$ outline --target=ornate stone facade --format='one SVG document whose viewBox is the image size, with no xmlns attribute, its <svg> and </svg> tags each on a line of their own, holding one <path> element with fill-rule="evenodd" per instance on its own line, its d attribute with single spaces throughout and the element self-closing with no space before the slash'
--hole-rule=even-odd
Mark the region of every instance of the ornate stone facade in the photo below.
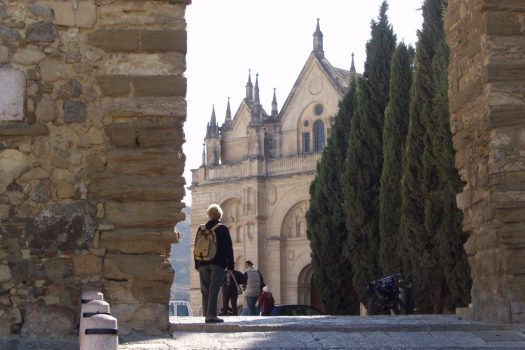
<svg viewBox="0 0 525 350">
<path fill-rule="evenodd" d="M 184 140 L 182 126 L 186 116 L 186 81 L 184 77 L 186 48 L 185 9 L 190 0 L 150 0 L 146 1 L 72 0 L 0 0 L 0 334 L 11 334 L 59 336 L 73 333 L 78 321 L 81 291 L 89 286 L 103 292 L 122 331 L 168 329 L 167 307 L 173 275 L 168 262 L 170 244 L 177 239 L 172 227 L 184 218 L 181 213 L 184 190 L 182 144 Z"/>
<path fill-rule="evenodd" d="M 471 234 L 465 246 L 471 267 L 473 281 L 472 294 L 473 312 L 476 319 L 500 322 L 525 322 L 525 95 L 525 2 L 513 0 L 449 0 L 446 18 L 447 39 L 451 49 L 451 58 L 449 68 L 449 93 L 454 146 L 457 150 L 456 165 L 466 185 L 462 193 L 457 196 L 458 205 L 464 212 L 463 228 Z"/>
<path fill-rule="evenodd" d="M 257 75 L 254 87 L 250 74 L 246 88 L 246 95 L 232 120 L 229 102 L 224 123 L 219 129 L 214 109 L 207 130 L 202 166 L 192 171 L 192 228 L 195 233 L 197 226 L 206 221 L 206 210 L 210 203 L 219 203 L 224 211 L 223 221 L 229 226 L 232 237 L 237 268 L 243 270 L 243 260 L 252 260 L 261 271 L 266 282 L 271 288 L 277 303 L 300 303 L 309 304 L 313 302 L 311 279 L 312 273 L 309 242 L 306 236 L 306 225 L 305 214 L 309 201 L 309 187 L 315 173 L 317 162 L 334 117 L 338 110 L 338 104 L 349 84 L 351 72 L 333 67 L 324 57 L 322 37 L 318 24 L 314 37 L 314 47 L 282 109 L 278 113 L 275 95 L 270 114 L 259 104 L 259 80 Z M 201 303 L 198 274 L 192 267 L 190 282 L 190 299 L 194 310 L 198 310 Z M 353 63 L 351 71 L 355 74 Z"/>
</svg>

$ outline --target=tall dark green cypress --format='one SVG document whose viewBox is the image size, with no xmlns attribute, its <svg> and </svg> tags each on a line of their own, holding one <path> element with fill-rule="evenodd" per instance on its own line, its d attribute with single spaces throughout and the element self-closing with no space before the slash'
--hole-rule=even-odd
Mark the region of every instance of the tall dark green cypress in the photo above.
<svg viewBox="0 0 525 350">
<path fill-rule="evenodd" d="M 428 231 L 426 208 L 427 195 L 430 191 L 429 184 L 428 162 L 430 158 L 430 142 L 426 124 L 432 109 L 431 103 L 434 93 L 432 66 L 432 60 L 434 53 L 436 25 L 431 19 L 436 16 L 440 16 L 440 0 L 425 1 L 422 8 L 424 20 L 422 30 L 418 32 L 418 41 L 416 45 L 415 68 L 414 79 L 411 94 L 410 117 L 406 145 L 402 187 L 403 200 L 401 225 L 404 238 L 402 254 L 404 258 L 405 271 L 412 281 L 415 291 L 416 305 L 421 312 L 432 312 L 432 292 L 431 280 L 436 272 L 434 268 L 437 263 L 431 247 L 433 233 Z"/>
<path fill-rule="evenodd" d="M 410 90 L 412 82 L 412 70 L 411 65 L 414 51 L 412 47 L 407 47 L 402 41 L 396 49 L 392 61 L 389 97 L 389 102 L 385 112 L 385 118 L 383 132 L 383 164 L 380 186 L 380 214 L 379 219 L 380 243 L 380 264 L 383 274 L 390 274 L 403 271 L 400 253 L 400 247 L 402 240 L 400 230 L 402 197 L 401 192 L 401 183 L 405 142 L 407 134 L 409 114 L 410 96 Z"/>
<path fill-rule="evenodd" d="M 367 42 L 366 49 L 367 56 L 363 75 L 358 84 L 358 105 L 356 113 L 352 121 L 348 150 L 343 173 L 343 183 L 344 201 L 346 209 L 346 224 L 348 231 L 348 239 L 346 243 L 344 253 L 350 259 L 354 274 L 353 278 L 354 286 L 362 301 L 366 300 L 365 287 L 368 281 L 380 276 L 379 259 L 379 196 L 381 171 L 383 163 L 382 146 L 382 133 L 384 117 L 384 112 L 388 102 L 391 60 L 396 44 L 396 39 L 386 13 L 389 8 L 385 0 L 381 5 L 378 21 L 371 21 L 371 39 Z"/>
<path fill-rule="evenodd" d="M 429 131 L 431 143 L 435 153 L 435 164 L 434 168 L 439 177 L 438 185 L 433 196 L 439 204 L 436 208 L 439 220 L 435 228 L 435 236 L 437 249 L 439 256 L 439 266 L 443 273 L 442 299 L 437 301 L 437 311 L 441 312 L 445 310 L 452 311 L 458 306 L 465 306 L 469 303 L 471 286 L 470 269 L 463 245 L 466 241 L 467 237 L 466 233 L 462 231 L 462 213 L 456 206 L 456 194 L 462 191 L 463 184 L 460 180 L 458 172 L 455 166 L 455 152 L 453 148 L 450 126 L 450 119 L 448 99 L 448 64 L 449 50 L 443 35 L 437 46 L 433 62 L 434 83 L 436 87 L 436 93 L 433 100 L 432 123 L 429 123 Z"/>
<path fill-rule="evenodd" d="M 306 215 L 308 229 L 307 234 L 310 241 L 314 282 L 325 308 L 325 312 L 329 314 L 359 314 L 358 299 L 352 284 L 352 268 L 349 260 L 342 253 L 342 247 L 347 238 L 343 200 L 341 189 L 341 173 L 340 169 L 345 159 L 352 116 L 357 103 L 356 88 L 357 81 L 354 75 L 350 84 L 349 90 L 339 104 L 339 109 L 318 166 L 316 176 L 310 188 L 310 205 Z"/>
<path fill-rule="evenodd" d="M 461 215 L 455 205 L 455 195 L 461 187 L 457 172 L 454 167 L 454 154 L 451 143 L 447 90 L 447 58 L 448 52 L 444 39 L 443 14 L 446 4 L 444 0 L 426 0 L 423 5 L 423 28 L 418 34 L 417 50 L 415 63 L 416 67 L 412 94 L 403 181 L 402 186 L 403 194 L 402 229 L 405 236 L 404 244 L 406 261 L 410 269 L 416 297 L 416 305 L 420 312 L 442 313 L 445 307 L 452 308 L 468 299 L 469 276 L 468 266 L 462 244 L 464 237 L 460 227 Z"/>
</svg>

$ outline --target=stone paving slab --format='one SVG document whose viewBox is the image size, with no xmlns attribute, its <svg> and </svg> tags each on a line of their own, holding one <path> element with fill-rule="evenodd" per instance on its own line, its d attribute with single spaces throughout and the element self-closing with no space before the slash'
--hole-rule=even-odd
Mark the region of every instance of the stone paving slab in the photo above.
<svg viewBox="0 0 525 350">
<path fill-rule="evenodd" d="M 498 342 L 487 342 L 472 333 L 464 332 L 456 332 L 451 338 L 447 332 L 352 332 L 348 333 L 334 332 L 305 332 L 273 331 L 275 332 L 207 333 L 177 332 L 173 334 L 173 338 L 124 342 L 119 346 L 119 350 L 141 350 L 160 349 L 164 350 L 187 349 L 321 349 L 436 349 L 525 349 L 525 337 L 520 341 Z"/>
<path fill-rule="evenodd" d="M 407 316 L 384 316 L 362 317 L 341 316 L 279 317 L 227 317 L 224 324 L 205 324 L 203 317 L 189 317 L 172 319 L 171 332 L 163 335 L 119 334 L 119 350 L 228 349 L 393 349 L 427 349 L 431 350 L 444 349 L 525 349 L 525 324 L 502 325 L 473 321 L 467 317 L 460 317 L 453 315 L 411 315 Z M 78 339 L 74 337 L 57 339 L 8 337 L 0 338 L 0 350 L 78 350 Z"/>
<path fill-rule="evenodd" d="M 350 332 L 386 331 L 409 332 L 434 331 L 472 331 L 515 330 L 517 325 L 506 325 L 475 321 L 466 316 L 448 315 L 406 315 L 402 316 L 292 316 L 270 317 L 248 316 L 224 317 L 225 322 L 220 324 L 204 324 L 204 317 L 170 317 L 170 332 L 187 331 L 232 332 L 267 331 L 294 331 L 298 330 Z"/>
</svg>

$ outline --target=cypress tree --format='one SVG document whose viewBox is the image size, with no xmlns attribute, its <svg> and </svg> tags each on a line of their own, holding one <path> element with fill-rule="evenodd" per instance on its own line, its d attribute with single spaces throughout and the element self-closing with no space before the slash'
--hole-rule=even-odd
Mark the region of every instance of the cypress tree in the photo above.
<svg viewBox="0 0 525 350">
<path fill-rule="evenodd" d="M 342 247 L 347 238 L 343 200 L 341 189 L 341 174 L 340 167 L 346 157 L 347 146 L 352 116 L 357 102 L 356 89 L 356 79 L 354 75 L 350 84 L 349 90 L 339 104 L 339 109 L 318 166 L 316 176 L 310 187 L 310 205 L 306 215 L 308 229 L 307 234 L 310 241 L 314 283 L 319 293 L 327 314 L 359 314 L 358 299 L 352 284 L 352 268 L 349 260 L 342 255 Z"/>
<path fill-rule="evenodd" d="M 447 93 L 448 85 L 447 76 L 448 50 L 444 41 L 444 33 L 442 16 L 445 5 L 444 0 L 426 0 L 423 5 L 423 28 L 418 34 L 418 39 L 415 63 L 416 67 L 412 94 L 403 183 L 402 229 L 405 236 L 404 247 L 415 291 L 416 304 L 420 312 L 442 313 L 445 306 L 451 307 L 465 300 L 465 290 L 468 294 L 469 280 L 465 254 L 461 246 L 465 239 L 460 229 L 461 215 L 455 205 L 455 195 L 461 187 L 457 173 L 454 167 L 454 154 L 451 143 Z"/>
<path fill-rule="evenodd" d="M 389 8 L 385 0 L 381 6 L 378 21 L 371 21 L 371 39 L 367 42 L 366 49 L 367 56 L 363 76 L 358 83 L 358 105 L 355 116 L 352 120 L 347 156 L 344 167 L 343 180 L 344 203 L 347 210 L 346 215 L 346 224 L 348 231 L 348 239 L 345 245 L 344 254 L 350 259 L 354 274 L 353 278 L 354 286 L 362 301 L 365 300 L 365 286 L 368 281 L 380 276 L 379 261 L 379 197 L 381 170 L 383 165 L 382 144 L 382 133 L 384 117 L 384 112 L 388 102 L 388 96 L 391 60 L 396 43 L 396 39 L 386 13 Z"/>
<path fill-rule="evenodd" d="M 379 219 L 380 243 L 380 265 L 384 275 L 402 271 L 400 251 L 401 239 L 400 229 L 402 200 L 401 191 L 401 183 L 405 142 L 408 127 L 410 96 L 410 90 L 412 82 L 412 71 L 411 64 L 413 56 L 413 47 L 407 47 L 404 43 L 400 43 L 394 53 L 392 61 L 389 97 L 389 102 L 385 112 L 385 118 L 383 132 L 383 164 L 380 186 L 380 214 Z"/>
<path fill-rule="evenodd" d="M 416 45 L 415 68 L 414 79 L 411 94 L 411 100 L 409 118 L 409 127 L 407 136 L 403 174 L 402 189 L 403 200 L 402 209 L 402 225 L 403 239 L 402 254 L 404 258 L 405 271 L 412 281 L 415 292 L 416 306 L 423 312 L 430 312 L 432 292 L 429 285 L 429 279 L 433 278 L 435 262 L 431 251 L 427 251 L 427 247 L 432 241 L 432 234 L 427 230 L 425 210 L 427 197 L 426 195 L 429 191 L 428 180 L 429 175 L 424 166 L 430 158 L 429 137 L 426 127 L 426 122 L 431 112 L 431 103 L 434 93 L 432 66 L 432 58 L 434 53 L 433 24 L 429 19 L 431 15 L 438 15 L 440 11 L 431 11 L 440 0 L 432 0 L 424 3 L 422 8 L 424 20 L 422 30 L 418 32 L 418 41 Z"/>
<path fill-rule="evenodd" d="M 439 257 L 439 266 L 442 270 L 444 279 L 443 283 L 441 300 L 435 301 L 435 309 L 441 313 L 444 309 L 452 311 L 458 306 L 467 306 L 469 301 L 471 284 L 469 264 L 463 246 L 467 238 L 466 234 L 462 230 L 462 213 L 457 207 L 455 198 L 457 193 L 461 192 L 463 186 L 456 168 L 454 158 L 455 154 L 452 143 L 452 137 L 450 129 L 450 119 L 448 99 L 448 64 L 449 50 L 443 35 L 437 46 L 433 62 L 434 83 L 436 87 L 436 93 L 433 100 L 433 111 L 429 131 L 431 141 L 435 156 L 435 164 L 434 168 L 439 177 L 438 185 L 433 196 L 436 200 L 439 219 L 435 228 L 435 236 L 437 249 Z"/>
</svg>

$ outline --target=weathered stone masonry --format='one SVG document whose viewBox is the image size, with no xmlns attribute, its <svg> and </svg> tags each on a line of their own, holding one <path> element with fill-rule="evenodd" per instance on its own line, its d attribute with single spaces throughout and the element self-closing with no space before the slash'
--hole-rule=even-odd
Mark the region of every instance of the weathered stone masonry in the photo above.
<svg viewBox="0 0 525 350">
<path fill-rule="evenodd" d="M 121 329 L 160 330 L 168 328 L 167 308 L 173 276 L 167 259 L 171 243 L 177 240 L 173 226 L 184 218 L 181 212 L 184 187 L 183 123 L 186 117 L 186 81 L 185 76 L 186 35 L 185 8 L 192 0 L 141 1 L 89 0 L 0 0 L 0 334 L 49 335 L 73 334 L 78 318 L 81 291 L 89 286 L 104 292 Z"/>
<path fill-rule="evenodd" d="M 446 29 L 451 52 L 449 71 L 451 121 L 454 145 L 457 151 L 456 164 L 466 185 L 463 191 L 457 198 L 458 206 L 465 212 L 463 228 L 471 234 L 465 246 L 470 262 L 473 280 L 472 295 L 474 318 L 502 322 L 525 322 L 525 26 L 525 0 L 450 0 L 446 17 Z"/>
</svg>

